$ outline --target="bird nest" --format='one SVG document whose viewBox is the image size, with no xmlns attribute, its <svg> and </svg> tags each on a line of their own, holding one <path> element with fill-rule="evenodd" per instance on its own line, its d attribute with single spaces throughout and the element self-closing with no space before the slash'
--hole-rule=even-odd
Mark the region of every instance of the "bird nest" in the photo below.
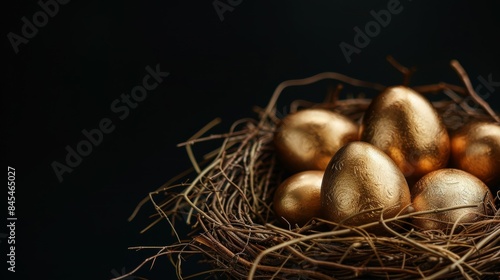
<svg viewBox="0 0 500 280">
<path fill-rule="evenodd" d="M 360 96 L 338 99 L 340 88 L 344 85 L 382 91 L 386 86 L 358 80 L 338 73 L 327 72 L 303 79 L 285 81 L 277 87 L 266 108 L 257 108 L 258 118 L 237 120 L 225 134 L 204 136 L 219 120 L 213 121 L 180 146 L 185 147 L 193 168 L 169 181 L 143 200 L 130 219 L 144 203 L 151 202 L 157 211 L 152 217 L 153 221 L 144 231 L 149 230 L 160 221 L 168 223 L 177 242 L 168 245 L 147 248 L 157 250 L 132 272 L 117 279 L 133 275 L 144 265 L 154 263 L 160 256 L 167 256 L 175 267 L 179 280 L 194 277 L 245 279 L 368 279 L 378 278 L 397 279 L 498 279 L 500 275 L 500 225 L 499 194 L 495 192 L 495 204 L 484 205 L 487 214 L 479 221 L 467 224 L 457 223 L 450 226 L 450 230 L 421 230 L 411 225 L 409 218 L 430 212 L 413 212 L 387 219 L 382 216 L 378 221 L 358 226 L 338 224 L 316 217 L 301 227 L 279 223 L 272 206 L 274 190 L 288 175 L 277 160 L 273 145 L 273 136 L 281 116 L 276 107 L 278 97 L 287 87 L 308 85 L 323 80 L 335 80 L 340 85 L 330 92 L 325 102 L 316 103 L 297 100 L 290 104 L 289 113 L 302 108 L 321 107 L 338 112 L 358 122 L 372 100 Z M 444 83 L 411 87 L 420 93 L 444 93 L 446 98 L 432 103 L 441 115 L 448 129 L 453 131 L 471 119 L 499 120 L 488 104 L 475 93 L 465 72 L 457 61 L 452 61 L 451 66 L 458 74 L 464 85 L 460 86 Z M 207 141 L 220 141 L 220 147 L 198 161 L 191 147 Z M 199 271 L 184 271 L 185 263 L 192 261 L 205 263 Z M 404 75 L 407 84 L 412 71 L 389 59 Z M 383 235 L 374 235 L 370 228 L 383 226 L 386 230 Z M 192 232 L 182 237 L 177 230 L 187 225 L 191 228 Z M 474 207 L 478 205 L 464 205 L 452 208 L 431 210 L 433 212 L 450 211 L 457 208 Z M 145 247 L 134 247 L 130 249 L 145 249 Z M 374 209 L 382 214 L 384 209 Z"/>
</svg>

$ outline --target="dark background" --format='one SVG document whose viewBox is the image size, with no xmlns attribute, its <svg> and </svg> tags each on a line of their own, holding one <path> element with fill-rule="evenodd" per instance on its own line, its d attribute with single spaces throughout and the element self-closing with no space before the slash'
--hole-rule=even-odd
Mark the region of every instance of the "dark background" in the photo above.
<svg viewBox="0 0 500 280">
<path fill-rule="evenodd" d="M 2 165 L 16 167 L 16 214 L 18 218 L 16 232 L 16 277 L 24 279 L 107 279 L 132 269 L 155 251 L 128 251 L 129 246 L 168 245 L 172 240 L 166 222 L 143 234 L 138 233 L 151 221 L 146 217 L 154 211 L 148 204 L 136 219 L 129 223 L 127 219 L 141 198 L 190 165 L 184 149 L 175 147 L 215 117 L 221 117 L 223 121 L 212 133 L 226 131 L 232 122 L 243 117 L 254 117 L 252 106 L 265 106 L 275 87 L 284 80 L 302 78 L 325 71 L 339 72 L 361 79 L 389 85 L 401 83 L 401 75 L 385 61 L 386 55 L 391 54 L 404 65 L 418 67 L 411 84 L 428 84 L 443 81 L 461 84 L 449 63 L 450 59 L 458 59 L 469 73 L 473 84 L 478 85 L 477 77 L 492 75 L 493 80 L 500 80 L 499 32 L 500 10 L 490 1 L 400 1 L 403 11 L 392 18 L 359 54 L 353 54 L 351 63 L 347 62 L 338 45 L 343 42 L 353 45 L 354 27 L 364 28 L 373 18 L 369 11 L 387 9 L 387 1 L 255 1 L 243 0 L 231 11 L 224 12 L 222 22 L 210 1 L 104 1 L 88 0 L 59 5 L 59 12 L 26 44 L 21 44 L 16 55 L 7 37 L 9 31 L 21 35 L 22 17 L 30 19 L 40 8 L 36 1 L 9 1 L 9 7 L 2 8 L 3 67 L 2 84 Z M 54 160 L 64 164 L 67 144 L 73 148 L 85 138 L 80 131 L 95 129 L 102 118 L 111 118 L 116 128 L 70 173 L 65 173 L 60 183 L 50 165 Z M 170 75 L 121 121 L 110 109 L 111 102 L 141 83 L 148 65 L 154 68 L 157 64 Z M 152 268 L 141 269 L 137 275 L 150 279 L 171 279 L 176 276 L 167 258 L 160 258 Z M 321 99 L 326 92 L 327 82 L 293 91 L 281 100 L 283 107 L 291 98 Z M 498 110 L 498 92 L 493 92 L 487 101 Z M 1 238 L 1 261 L 8 252 L 6 238 Z M 2 274 L 8 267 L 3 260 Z M 7 279 L 17 278 L 10 272 Z M 0 226 L 0 234 L 8 230 Z M 186 265 L 186 272 L 194 267 Z"/>
</svg>

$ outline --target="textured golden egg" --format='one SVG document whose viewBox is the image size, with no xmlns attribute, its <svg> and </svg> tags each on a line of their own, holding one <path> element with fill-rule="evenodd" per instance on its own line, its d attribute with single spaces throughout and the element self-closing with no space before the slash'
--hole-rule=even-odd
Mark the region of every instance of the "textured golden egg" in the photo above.
<svg viewBox="0 0 500 280">
<path fill-rule="evenodd" d="M 495 123 L 487 122 L 471 122 L 460 129 L 451 136 L 451 156 L 454 167 L 468 172 L 482 180 L 486 185 L 493 186 L 500 183 L 500 125 Z"/>
<path fill-rule="evenodd" d="M 278 219 L 282 222 L 293 225 L 297 224 L 301 226 L 308 222 L 312 217 L 319 217 L 320 213 L 320 196 L 321 184 L 323 177 L 324 171 L 313 170 L 311 171 L 304 171 L 293 175 L 281 183 L 274 195 L 273 206 Z"/>
<path fill-rule="evenodd" d="M 339 148 L 348 142 L 353 141 L 358 139 L 358 125 L 346 117 L 341 114 L 322 109 L 305 109 L 289 115 L 285 117 L 277 128 L 274 139 L 276 150 L 279 157 L 288 170 L 295 172 L 310 170 L 324 170 L 331 158 Z"/>
<path fill-rule="evenodd" d="M 416 91 L 404 86 L 395 86 L 387 89 L 376 97 L 372 102 L 364 115 L 362 124 L 360 128 L 361 140 L 375 145 L 389 155 L 395 162 L 407 179 L 414 181 L 427 173 L 447 166 L 450 150 L 449 135 L 439 115 L 430 102 Z"/>
<path fill-rule="evenodd" d="M 321 189 L 321 206 L 325 218 L 337 223 L 346 220 L 342 223 L 349 225 L 359 225 L 380 220 L 380 212 L 372 211 L 359 215 L 355 215 L 366 210 L 384 208 L 384 218 L 394 217 L 410 204 L 410 191 L 404 176 L 392 160 L 381 150 L 366 142 L 356 141 L 347 144 L 338 151 L 330 162 L 325 172 Z"/>
<path fill-rule="evenodd" d="M 423 211 L 440 209 L 463 205 L 478 205 L 477 207 L 456 209 L 443 212 L 437 212 L 413 217 L 413 223 L 420 228 L 428 230 L 433 229 L 442 229 L 451 228 L 455 222 L 464 223 L 473 222 L 480 218 L 480 214 L 485 214 L 486 207 L 482 202 L 493 202 L 493 197 L 487 186 L 480 180 L 476 177 L 464 171 L 450 168 L 446 168 L 431 172 L 423 177 L 412 187 L 413 207 L 416 211 Z"/>
</svg>

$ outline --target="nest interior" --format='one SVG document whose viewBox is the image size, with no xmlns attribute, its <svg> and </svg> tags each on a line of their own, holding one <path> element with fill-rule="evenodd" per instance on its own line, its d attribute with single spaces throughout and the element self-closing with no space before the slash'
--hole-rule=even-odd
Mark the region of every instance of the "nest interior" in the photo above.
<svg viewBox="0 0 500 280">
<path fill-rule="evenodd" d="M 272 200 L 274 191 L 281 181 L 288 176 L 276 158 L 272 141 L 275 129 L 280 120 L 275 106 L 277 98 L 285 88 L 292 86 L 304 86 L 327 78 L 359 88 L 370 88 L 380 92 L 385 86 L 361 81 L 336 73 L 326 72 L 305 79 L 285 81 L 278 86 L 267 107 L 257 110 L 258 118 L 237 120 L 226 134 L 203 136 L 214 123 L 210 123 L 192 138 L 178 146 L 184 146 L 193 164 L 191 169 L 168 182 L 149 195 L 142 203 L 151 202 L 158 212 L 151 216 L 155 220 L 144 230 L 150 230 L 155 223 L 167 222 L 178 241 L 173 244 L 155 247 L 158 252 L 143 262 L 133 273 L 143 265 L 161 256 L 168 256 L 177 269 L 178 278 L 198 277 L 242 279 L 413 279 L 417 278 L 432 279 L 498 279 L 500 275 L 500 212 L 498 193 L 494 205 L 486 205 L 488 214 L 481 220 L 467 225 L 459 224 L 450 225 L 450 231 L 422 231 L 412 226 L 408 221 L 411 216 L 424 214 L 418 212 L 402 215 L 389 219 L 382 218 L 377 222 L 354 227 L 315 218 L 302 227 L 280 224 L 273 213 Z M 416 91 L 445 93 L 446 98 L 433 102 L 449 130 L 455 130 L 470 119 L 490 119 L 496 116 L 487 105 L 467 85 L 468 78 L 461 68 L 455 65 L 457 71 L 464 81 L 464 87 L 442 83 L 434 85 L 413 87 Z M 303 108 L 322 107 L 341 113 L 358 122 L 372 100 L 360 97 L 337 99 L 338 91 L 332 91 L 325 102 L 315 103 L 298 100 L 290 104 L 290 112 Z M 191 147 L 205 141 L 221 141 L 218 149 L 197 160 Z M 208 263 L 210 268 L 193 273 L 183 271 L 183 262 L 190 261 L 190 256 L 202 256 L 202 262 Z M 178 223 L 188 224 L 193 231 L 187 236 L 179 236 L 176 230 Z M 386 234 L 374 235 L 369 229 L 377 226 L 386 228 Z M 450 209 L 437 209 L 434 211 L 450 211 Z M 375 209 L 381 213 L 384 209 Z"/>
</svg>

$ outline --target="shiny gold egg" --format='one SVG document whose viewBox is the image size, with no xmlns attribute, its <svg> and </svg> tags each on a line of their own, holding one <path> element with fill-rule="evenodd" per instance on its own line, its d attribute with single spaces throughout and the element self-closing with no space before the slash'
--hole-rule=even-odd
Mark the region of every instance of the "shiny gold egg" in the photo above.
<svg viewBox="0 0 500 280">
<path fill-rule="evenodd" d="M 294 174 L 281 183 L 274 194 L 273 205 L 276 215 L 281 222 L 302 226 L 308 222 L 311 218 L 320 216 L 320 197 L 321 183 L 324 175 L 324 171 L 312 170 Z"/>
<path fill-rule="evenodd" d="M 275 133 L 274 142 L 277 153 L 281 161 L 289 171 L 298 172 L 308 170 L 324 170 L 331 158 L 339 148 L 348 142 L 353 141 L 358 139 L 358 125 L 346 117 L 338 113 L 322 109 L 305 109 L 286 116 L 278 126 Z"/>
<path fill-rule="evenodd" d="M 425 230 L 438 229 L 444 230 L 452 227 L 455 222 L 462 223 L 466 223 L 473 222 L 479 219 L 481 214 L 485 214 L 486 205 L 481 202 L 493 203 L 493 197 L 487 186 L 480 180 L 471 174 L 461 170 L 449 168 L 445 168 L 431 172 L 420 179 L 411 189 L 413 199 L 412 204 L 415 211 L 423 211 L 441 209 L 457 206 L 466 205 L 479 205 L 471 208 L 463 208 L 432 213 L 414 216 L 413 220 L 413 224 Z"/>
<path fill-rule="evenodd" d="M 366 223 L 378 221 L 380 217 L 380 211 L 368 211 L 372 209 L 383 208 L 385 218 L 394 217 L 410 205 L 410 191 L 404 176 L 396 165 L 383 151 L 368 143 L 359 141 L 355 141 L 347 144 L 339 150 L 331 160 L 325 172 L 321 189 L 321 207 L 325 218 L 337 223 L 342 222 L 347 225 L 361 225 Z M 368 212 L 358 215 L 361 211 Z"/>
<path fill-rule="evenodd" d="M 466 125 L 454 133 L 451 137 L 451 155 L 453 166 L 457 168 L 468 172 L 482 180 L 487 185 L 492 186 L 500 183 L 500 124 L 489 122 L 484 122 L 476 121 Z"/>
<path fill-rule="evenodd" d="M 413 181 L 430 172 L 447 166 L 450 152 L 450 142 L 448 133 L 438 113 L 429 101 L 418 93 L 410 88 L 402 86 L 389 87 L 373 99 L 365 114 L 360 128 L 361 140 L 371 143 L 381 149 L 393 159 L 408 180 Z"/>
</svg>

